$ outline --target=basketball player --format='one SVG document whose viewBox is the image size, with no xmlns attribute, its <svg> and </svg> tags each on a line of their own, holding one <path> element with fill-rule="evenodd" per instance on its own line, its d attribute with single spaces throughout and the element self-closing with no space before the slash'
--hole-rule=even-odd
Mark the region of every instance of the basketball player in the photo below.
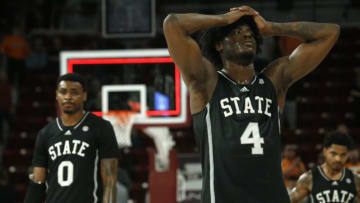
<svg viewBox="0 0 360 203">
<path fill-rule="evenodd" d="M 169 14 L 165 20 L 163 27 L 170 54 L 181 72 L 190 94 L 190 106 L 201 155 L 203 179 L 202 190 L 202 203 L 229 203 L 233 202 L 250 203 L 287 203 L 291 201 L 285 187 L 281 170 L 281 153 L 279 125 L 279 102 L 283 102 L 287 90 L 292 84 L 312 71 L 325 57 L 338 39 L 340 29 L 338 25 L 332 24 L 306 22 L 278 23 L 266 21 L 252 8 L 245 6 L 230 9 L 230 12 L 220 15 L 205 15 L 193 13 L 183 14 Z M 291 55 L 280 58 L 269 64 L 263 72 L 256 73 L 254 69 L 254 56 L 259 53 L 262 36 L 290 36 L 299 38 L 304 41 Z M 190 37 L 194 32 L 207 29 L 201 40 L 202 52 L 196 42 Z"/>
<path fill-rule="evenodd" d="M 30 183 L 27 194 L 25 198 L 25 203 L 42 203 L 46 195 L 46 202 L 51 203 L 59 202 L 74 203 L 96 203 L 100 202 L 105 203 L 116 203 L 116 197 L 117 161 L 118 149 L 114 132 L 110 123 L 88 112 L 84 111 L 84 103 L 87 98 L 86 85 L 84 80 L 79 74 L 67 74 L 60 77 L 57 82 L 56 99 L 61 110 L 60 116 L 43 128 L 37 136 L 33 160 L 33 177 Z"/>
<path fill-rule="evenodd" d="M 350 170 L 345 168 L 344 166 L 348 158 L 351 141 L 347 135 L 336 132 L 328 135 L 324 138 L 324 144 L 323 153 L 325 160 L 324 164 L 320 165 L 301 175 L 296 185 L 296 186 L 290 194 L 291 202 L 295 203 L 300 201 L 307 196 L 310 195 L 313 203 L 332 203 L 336 202 L 349 203 L 358 202 L 360 197 L 360 178 L 357 174 L 353 174 Z"/>
</svg>

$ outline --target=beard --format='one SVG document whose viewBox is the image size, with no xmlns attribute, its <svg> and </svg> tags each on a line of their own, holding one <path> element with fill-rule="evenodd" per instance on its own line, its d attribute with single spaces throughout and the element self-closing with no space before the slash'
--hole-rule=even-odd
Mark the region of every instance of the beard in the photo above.
<svg viewBox="0 0 360 203">
<path fill-rule="evenodd" d="M 76 107 L 72 109 L 63 109 L 63 113 L 67 114 L 72 115 L 76 113 L 80 110 L 82 109 L 80 107 Z"/>
<path fill-rule="evenodd" d="M 251 51 L 245 51 L 237 54 L 233 54 L 228 57 L 228 61 L 229 60 L 239 65 L 246 66 L 251 65 L 249 64 L 253 63 L 255 57 L 255 53 Z"/>
</svg>

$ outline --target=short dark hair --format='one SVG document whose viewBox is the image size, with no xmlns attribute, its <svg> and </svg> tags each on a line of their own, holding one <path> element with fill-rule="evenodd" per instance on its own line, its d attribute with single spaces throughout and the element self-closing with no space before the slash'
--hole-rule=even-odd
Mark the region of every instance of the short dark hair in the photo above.
<svg viewBox="0 0 360 203">
<path fill-rule="evenodd" d="M 234 23 L 226 26 L 220 27 L 210 28 L 204 31 L 201 35 L 199 41 L 202 53 L 208 60 L 214 64 L 217 69 L 221 69 L 223 65 L 219 52 L 216 49 L 216 44 L 221 41 L 230 33 L 237 27 L 240 25 L 248 25 L 254 34 L 256 42 L 256 46 L 257 54 L 261 52 L 261 48 L 260 47 L 263 42 L 263 39 L 255 22 L 252 16 L 243 16 L 238 20 Z"/>
<path fill-rule="evenodd" d="M 59 84 L 62 81 L 66 81 L 79 82 L 82 86 L 84 92 L 87 92 L 87 86 L 86 81 L 83 76 L 77 73 L 69 73 L 65 74 L 59 77 L 57 81 L 57 88 Z"/>
<path fill-rule="evenodd" d="M 335 131 L 330 133 L 325 136 L 323 144 L 324 148 L 328 148 L 333 144 L 345 146 L 350 150 L 351 149 L 353 144 L 352 145 L 352 140 L 348 135 Z"/>
</svg>

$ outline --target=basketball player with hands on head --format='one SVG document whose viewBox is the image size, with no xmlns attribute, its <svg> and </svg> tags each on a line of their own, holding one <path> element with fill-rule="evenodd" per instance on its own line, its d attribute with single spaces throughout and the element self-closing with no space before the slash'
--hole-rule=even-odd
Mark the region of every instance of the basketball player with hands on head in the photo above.
<svg viewBox="0 0 360 203">
<path fill-rule="evenodd" d="M 353 174 L 352 171 L 344 167 L 348 157 L 352 141 L 349 136 L 338 132 L 328 134 L 324 139 L 323 147 L 323 153 L 325 160 L 323 164 L 316 167 L 301 175 L 297 182 L 296 186 L 290 193 L 291 202 L 296 203 L 300 201 L 310 194 L 312 200 L 312 203 L 333 203 L 337 202 L 346 203 L 350 203 L 359 202 L 360 198 L 360 176 L 357 174 Z"/>
<path fill-rule="evenodd" d="M 116 203 L 116 186 L 118 157 L 118 148 L 113 128 L 109 122 L 84 110 L 84 103 L 87 99 L 86 84 L 84 78 L 78 74 L 67 74 L 59 77 L 57 84 L 56 97 L 60 111 L 60 116 L 40 130 L 37 136 L 33 159 L 33 175 L 25 199 L 25 203 L 41 203 L 45 198 L 47 203 L 91 203 Z"/>
<path fill-rule="evenodd" d="M 201 155 L 203 179 L 202 188 L 202 203 L 230 203 L 235 201 L 243 203 L 289 203 L 290 199 L 285 187 L 281 170 L 281 149 L 280 142 L 279 109 L 284 100 L 287 89 L 295 82 L 315 69 L 328 53 L 338 39 L 340 28 L 335 24 L 304 22 L 276 23 L 267 21 L 260 16 L 258 12 L 247 6 L 233 8 L 223 15 L 206 15 L 193 13 L 181 14 L 169 14 L 163 23 L 164 32 L 170 54 L 179 69 L 190 94 L 190 107 Z M 302 44 L 298 46 L 291 55 L 280 58 L 269 64 L 263 72 L 255 72 L 253 63 L 255 56 L 260 50 L 261 41 L 263 36 L 291 36 L 303 40 Z M 190 35 L 200 30 L 205 30 L 199 45 Z"/>
</svg>

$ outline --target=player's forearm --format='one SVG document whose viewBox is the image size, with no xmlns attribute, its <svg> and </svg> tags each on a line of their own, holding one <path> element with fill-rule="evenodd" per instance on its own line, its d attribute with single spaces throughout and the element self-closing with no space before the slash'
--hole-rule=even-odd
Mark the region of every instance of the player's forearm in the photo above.
<svg viewBox="0 0 360 203">
<path fill-rule="evenodd" d="M 102 159 L 101 162 L 101 175 L 103 183 L 104 190 L 103 195 L 103 203 L 116 203 L 116 196 L 117 192 L 116 191 L 117 173 L 118 163 L 117 159 L 113 158 L 108 158 L 110 159 Z"/>
<path fill-rule="evenodd" d="M 321 40 L 329 38 L 333 38 L 335 42 L 340 32 L 340 26 L 336 24 L 319 23 L 311 22 L 297 22 L 281 23 L 270 22 L 266 32 L 273 36 L 289 36 L 298 38 L 306 42 Z"/>
<path fill-rule="evenodd" d="M 290 195 L 290 202 L 293 203 L 297 203 L 298 201 L 298 199 L 297 199 L 295 194 L 294 193 L 293 191 Z"/>
<path fill-rule="evenodd" d="M 105 185 L 104 186 L 103 199 L 103 203 L 116 203 L 117 201 L 117 195 L 116 197 L 117 192 L 116 181 L 117 180 L 109 182 Z"/>
<path fill-rule="evenodd" d="M 229 24 L 229 23 L 225 15 L 208 15 L 193 13 L 190 13 L 186 14 L 169 14 L 166 18 L 164 22 L 164 27 L 171 26 L 177 26 L 187 35 L 189 35 L 198 31 L 209 28 L 214 27 L 223 26 Z"/>
</svg>

